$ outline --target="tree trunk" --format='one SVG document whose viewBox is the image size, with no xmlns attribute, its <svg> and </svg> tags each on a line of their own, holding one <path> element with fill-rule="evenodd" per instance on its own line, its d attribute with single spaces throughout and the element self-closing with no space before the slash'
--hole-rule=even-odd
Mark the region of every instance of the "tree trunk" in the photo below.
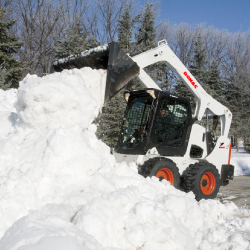
<svg viewBox="0 0 250 250">
<path fill-rule="evenodd" d="M 246 152 L 246 148 L 247 140 L 246 136 L 245 134 L 243 138 L 244 145 L 244 149 Z"/>
<path fill-rule="evenodd" d="M 235 142 L 237 149 L 237 153 L 239 150 L 238 137 L 237 135 L 235 138 Z"/>
</svg>

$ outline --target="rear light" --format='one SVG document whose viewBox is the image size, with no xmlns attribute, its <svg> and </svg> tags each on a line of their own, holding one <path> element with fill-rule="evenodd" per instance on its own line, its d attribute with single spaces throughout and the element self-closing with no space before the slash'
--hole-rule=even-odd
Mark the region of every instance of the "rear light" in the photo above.
<svg viewBox="0 0 250 250">
<path fill-rule="evenodd" d="M 231 156 L 231 152 L 232 146 L 230 142 L 229 151 L 228 164 L 229 166 L 230 164 Z"/>
</svg>

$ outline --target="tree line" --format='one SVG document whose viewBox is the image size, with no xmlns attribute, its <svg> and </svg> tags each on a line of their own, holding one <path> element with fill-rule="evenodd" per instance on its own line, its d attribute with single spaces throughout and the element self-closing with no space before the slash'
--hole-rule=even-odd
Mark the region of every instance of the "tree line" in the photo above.
<svg viewBox="0 0 250 250">
<path fill-rule="evenodd" d="M 51 73 L 52 62 L 56 59 L 80 52 L 115 40 L 128 53 L 132 54 L 144 51 L 157 46 L 157 41 L 165 39 L 180 59 L 203 86 L 207 92 L 230 109 L 234 115 L 230 133 L 236 138 L 248 139 L 250 134 L 250 99 L 249 95 L 250 77 L 250 32 L 231 33 L 225 30 L 219 30 L 202 24 L 194 26 L 184 23 L 175 26 L 169 22 L 156 23 L 156 15 L 160 13 L 157 3 L 153 1 L 146 1 L 142 7 L 135 0 L 60 0 L 56 1 L 48 0 L 0 0 L 0 88 L 5 89 L 18 87 L 18 81 L 28 73 L 41 76 Z M 97 121 L 99 125 L 98 136 L 111 146 L 114 146 L 118 136 L 125 105 L 118 101 L 121 97 L 117 96 L 107 104 Z M 149 67 L 146 70 L 157 83 L 165 90 L 183 95 L 192 98 L 184 85 L 172 71 L 164 64 L 160 63 Z M 142 87 L 137 79 L 128 85 L 128 89 Z"/>
</svg>

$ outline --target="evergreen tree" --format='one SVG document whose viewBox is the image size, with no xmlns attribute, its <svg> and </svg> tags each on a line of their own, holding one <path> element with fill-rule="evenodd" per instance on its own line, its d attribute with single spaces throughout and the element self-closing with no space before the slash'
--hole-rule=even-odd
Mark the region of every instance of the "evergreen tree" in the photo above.
<svg viewBox="0 0 250 250">
<path fill-rule="evenodd" d="M 232 83 L 228 84 L 227 83 L 226 96 L 226 100 L 228 104 L 227 107 L 229 107 L 229 108 L 233 115 L 232 124 L 231 122 L 230 132 L 236 139 L 240 137 L 241 133 L 241 129 L 242 129 L 241 125 L 242 121 L 242 110 L 243 108 L 241 104 L 242 98 L 242 93 L 240 89 L 232 84 Z"/>
<path fill-rule="evenodd" d="M 209 90 L 209 94 L 215 99 L 218 101 L 222 102 L 225 106 L 226 104 L 225 100 L 223 97 L 225 93 L 224 94 L 225 87 L 224 89 L 223 83 L 220 76 L 220 72 L 218 68 L 218 63 L 215 61 L 214 60 L 210 68 L 210 69 L 207 74 L 207 89 Z"/>
<path fill-rule="evenodd" d="M 155 39 L 156 39 L 155 20 L 155 18 L 156 14 L 154 10 L 154 5 L 150 3 L 149 4 L 149 0 L 146 5 L 143 9 L 143 13 L 137 17 L 138 29 L 138 33 L 135 34 L 136 42 L 134 46 L 135 53 L 140 53 L 151 49 L 155 47 L 156 45 Z M 159 66 L 158 64 L 154 64 L 156 65 L 151 65 L 143 69 L 150 75 L 150 77 L 156 82 L 157 82 L 159 74 L 158 72 Z M 137 84 L 136 83 L 136 87 L 142 86 Z M 145 86 L 142 87 L 145 88 Z"/>
<path fill-rule="evenodd" d="M 118 43 L 121 48 L 127 53 L 129 53 L 131 49 L 132 32 L 131 30 L 133 26 L 133 22 L 130 15 L 130 8 L 127 4 L 124 12 L 120 20 L 118 20 L 119 25 L 118 30 Z"/>
<path fill-rule="evenodd" d="M 206 85 L 206 76 L 207 78 L 206 71 L 206 53 L 203 42 L 202 41 L 201 35 L 199 35 L 196 42 L 195 43 L 194 56 L 192 60 L 191 61 L 189 69 L 192 74 L 201 85 L 207 90 Z M 195 103 L 195 101 L 194 97 L 186 86 L 181 80 L 177 81 L 176 92 L 180 95 L 189 98 L 192 106 L 194 112 Z"/>
<path fill-rule="evenodd" d="M 195 47 L 194 56 L 191 62 L 190 69 L 190 71 L 200 84 L 206 84 L 206 64 L 207 66 L 206 57 L 206 52 L 203 41 L 202 40 L 201 35 L 199 35 L 196 42 L 195 43 Z"/>
<path fill-rule="evenodd" d="M 230 129 L 230 134 L 233 135 L 236 141 L 236 146 L 238 146 L 237 141 L 238 139 L 243 138 L 249 137 L 249 132 L 250 112 L 249 108 L 250 104 L 250 97 L 249 89 L 245 89 L 243 90 L 239 87 L 232 83 L 235 82 L 234 76 L 231 77 L 233 78 L 229 78 L 226 86 L 225 93 L 225 97 L 222 102 L 226 101 L 226 106 L 229 108 L 233 115 L 232 123 Z"/>
<path fill-rule="evenodd" d="M 0 9 L 0 76 L 0 88 L 1 88 L 5 90 L 9 88 L 16 88 L 18 87 L 18 83 L 21 77 L 22 71 L 22 67 L 21 63 L 14 58 L 14 55 L 17 53 L 21 46 L 21 43 L 19 42 L 17 37 L 14 37 L 9 34 L 10 32 L 11 27 L 14 25 L 15 21 L 11 20 L 12 21 L 6 21 L 6 13 L 5 9 Z"/>
<path fill-rule="evenodd" d="M 107 144 L 109 147 L 114 148 L 117 144 L 118 139 L 123 119 L 126 106 L 126 103 L 123 96 L 124 91 L 120 91 L 120 92 L 116 94 L 113 98 L 104 105 L 102 112 L 98 117 L 95 122 L 97 125 L 97 137 Z"/>
<path fill-rule="evenodd" d="M 80 53 L 84 51 L 98 46 L 101 43 L 98 43 L 95 37 L 87 37 L 87 36 L 86 32 L 83 32 L 83 27 L 82 29 L 81 25 L 76 25 L 78 26 L 72 29 L 68 29 L 66 32 L 66 38 L 58 41 L 56 46 L 54 48 L 56 58 L 64 58 L 71 55 L 75 55 Z"/>
<path fill-rule="evenodd" d="M 137 48 L 138 52 L 143 52 L 155 47 L 156 31 L 154 25 L 155 27 L 155 18 L 156 14 L 153 8 L 155 6 L 154 5 L 148 2 L 146 6 L 144 7 L 144 11 L 141 17 L 140 24 L 138 31 L 139 32 L 135 35 L 137 43 Z"/>
<path fill-rule="evenodd" d="M 194 102 L 194 98 L 193 96 L 188 88 L 185 83 L 178 79 L 176 82 L 177 83 L 175 87 L 175 91 L 177 94 L 187 98 L 189 98 L 189 99 L 191 102 L 192 106 L 194 105 L 195 101 Z"/>
<path fill-rule="evenodd" d="M 118 139 L 121 127 L 126 106 L 126 102 L 124 101 L 123 92 L 125 91 L 121 91 L 115 95 L 112 99 L 105 104 L 101 114 L 97 117 L 96 123 L 98 124 L 97 128 L 97 135 L 99 139 L 100 139 L 112 148 L 116 146 Z M 130 9 L 128 5 L 127 5 L 124 12 L 119 21 L 118 34 L 118 43 L 120 47 L 127 53 L 129 53 L 131 48 L 132 30 L 131 32 L 133 22 L 130 16 Z"/>
<path fill-rule="evenodd" d="M 121 91 L 107 103 L 104 106 L 102 114 L 101 113 L 96 121 L 98 127 L 97 134 L 99 138 L 112 148 L 117 144 L 118 138 L 120 131 L 126 106 L 123 96 L 124 91 Z M 154 18 L 153 5 L 149 3 L 145 8 L 144 12 L 140 20 L 140 24 L 139 33 L 137 37 L 141 39 L 137 44 L 137 52 L 141 52 L 146 50 L 155 46 L 155 39 Z M 132 32 L 133 22 L 130 16 L 130 9 L 128 5 L 127 5 L 124 12 L 119 21 L 118 36 L 118 43 L 121 48 L 127 53 L 131 52 L 131 48 Z M 144 88 L 138 79 L 133 79 L 126 87 L 127 90 L 132 90 Z"/>
<path fill-rule="evenodd" d="M 171 87 L 169 76 L 169 72 L 170 73 L 167 66 L 165 62 L 161 62 L 157 64 L 157 75 L 156 82 L 158 82 L 160 86 L 160 88 L 164 91 L 172 92 Z"/>
</svg>

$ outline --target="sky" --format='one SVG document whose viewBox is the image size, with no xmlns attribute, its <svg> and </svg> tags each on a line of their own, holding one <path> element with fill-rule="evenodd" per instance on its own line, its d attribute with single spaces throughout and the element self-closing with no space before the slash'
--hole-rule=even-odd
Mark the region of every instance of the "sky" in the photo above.
<svg viewBox="0 0 250 250">
<path fill-rule="evenodd" d="M 227 30 L 231 32 L 245 32 L 250 30 L 250 20 L 249 16 L 250 12 L 250 0 L 186 0 L 161 0 L 160 9 L 160 14 L 158 18 L 157 17 L 157 22 L 168 21 L 172 24 L 188 23 L 194 25 L 204 23 L 208 26 L 212 26 L 220 30 Z"/>
</svg>

